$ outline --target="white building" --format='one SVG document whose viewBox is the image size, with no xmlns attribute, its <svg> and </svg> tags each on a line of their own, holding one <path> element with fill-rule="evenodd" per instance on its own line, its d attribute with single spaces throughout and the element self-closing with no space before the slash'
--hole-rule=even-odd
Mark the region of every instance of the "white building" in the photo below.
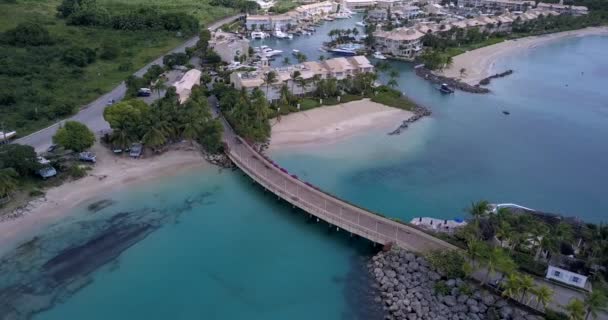
<svg viewBox="0 0 608 320">
<path fill-rule="evenodd" d="M 246 18 L 246 26 L 247 30 L 251 31 L 258 30 L 264 30 L 269 31 L 276 30 L 277 28 L 284 31 L 288 29 L 288 28 L 297 24 L 296 13 L 294 12 L 288 12 L 288 13 L 277 15 L 248 15 Z"/>
<path fill-rule="evenodd" d="M 546 278 L 558 281 L 572 286 L 579 287 L 585 289 L 586 284 L 587 280 L 587 276 L 582 275 L 571 271 L 554 266 L 549 265 L 547 271 Z"/>
<path fill-rule="evenodd" d="M 238 35 L 233 33 L 221 32 L 216 32 L 212 34 L 212 38 L 209 42 L 209 46 L 221 57 L 222 61 L 229 63 L 235 61 L 235 57 L 239 57 L 242 55 L 248 55 L 249 49 L 249 40 L 242 37 Z"/>
<path fill-rule="evenodd" d="M 182 103 L 186 102 L 190 96 L 192 88 L 196 85 L 200 85 L 201 71 L 196 69 L 191 69 L 184 74 L 180 80 L 175 82 L 173 85 L 176 89 L 176 92 L 179 97 L 179 102 Z"/>
<path fill-rule="evenodd" d="M 342 3 L 349 9 L 353 11 L 365 11 L 366 9 L 374 7 L 376 4 L 376 0 L 344 0 Z"/>
<path fill-rule="evenodd" d="M 293 83 L 292 76 L 296 70 L 300 73 L 300 78 L 309 82 L 316 76 L 320 79 L 334 78 L 339 80 L 361 73 L 374 72 L 374 67 L 365 56 L 355 56 L 353 57 L 343 57 L 314 62 L 307 62 L 290 66 L 275 68 L 271 69 L 264 65 L 261 71 L 249 72 L 233 72 L 230 76 L 231 82 L 236 89 L 246 88 L 249 91 L 259 87 L 264 91 L 268 91 L 267 98 L 270 100 L 278 99 L 280 95 L 280 89 L 285 83 L 291 91 L 292 87 L 295 94 L 301 94 L 315 90 L 312 82 L 304 88 L 300 87 L 298 82 Z M 264 81 L 264 75 L 269 72 L 275 72 L 277 81 L 267 87 Z"/>
<path fill-rule="evenodd" d="M 375 47 L 384 54 L 390 55 L 396 58 L 408 60 L 412 60 L 422 51 L 422 38 L 425 34 L 414 28 L 399 28 L 389 31 L 378 31 L 374 33 L 375 43 Z"/>
<path fill-rule="evenodd" d="M 337 4 L 331 1 L 324 1 L 322 2 L 314 3 L 303 5 L 298 7 L 293 10 L 297 15 L 297 20 L 310 20 L 314 19 L 318 17 L 322 17 L 332 13 L 337 9 Z"/>
<path fill-rule="evenodd" d="M 513 11 L 524 11 L 532 8 L 536 5 L 534 1 L 507 0 L 460 0 L 458 3 L 459 6 L 477 8 L 485 9 L 493 11 L 502 11 L 506 10 Z"/>
<path fill-rule="evenodd" d="M 541 2 L 537 4 L 536 8 L 549 11 L 554 11 L 560 14 L 567 13 L 577 15 L 583 15 L 588 14 L 588 8 L 584 6 L 576 6 L 559 4 L 547 3 L 543 3 Z"/>
</svg>

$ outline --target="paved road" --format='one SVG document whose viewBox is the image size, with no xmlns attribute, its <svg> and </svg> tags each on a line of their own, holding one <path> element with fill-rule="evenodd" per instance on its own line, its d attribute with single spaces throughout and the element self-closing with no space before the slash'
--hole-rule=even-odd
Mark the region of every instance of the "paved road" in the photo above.
<svg viewBox="0 0 608 320">
<path fill-rule="evenodd" d="M 109 125 L 103 118 L 103 111 L 110 100 L 120 101 L 124 98 L 126 91 L 126 87 L 124 81 L 112 90 L 85 106 L 75 115 L 67 119 L 81 122 L 87 125 L 93 132 L 97 132 L 109 129 Z M 15 140 L 16 143 L 31 145 L 39 152 L 45 150 L 50 146 L 52 137 L 59 126 L 65 120 L 56 123 L 46 128 L 22 138 Z M 196 36 L 186 41 L 186 42 L 167 53 L 168 54 L 181 52 L 185 52 L 185 48 L 193 46 L 196 44 L 199 38 Z M 218 28 L 222 25 L 238 19 L 242 15 L 236 15 L 219 20 L 215 22 L 208 27 L 211 31 Z M 137 76 L 143 76 L 152 65 L 156 64 L 163 65 L 162 61 L 163 55 L 157 59 L 151 62 L 138 71 L 134 73 Z M 170 73 L 168 84 L 174 81 L 173 77 L 174 73 Z M 153 94 L 151 100 L 157 99 L 159 95 Z"/>
</svg>

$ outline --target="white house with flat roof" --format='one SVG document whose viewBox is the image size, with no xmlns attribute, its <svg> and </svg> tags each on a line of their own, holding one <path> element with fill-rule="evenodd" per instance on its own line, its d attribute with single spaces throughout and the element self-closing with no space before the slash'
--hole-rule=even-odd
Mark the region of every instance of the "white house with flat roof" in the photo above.
<svg viewBox="0 0 608 320">
<path fill-rule="evenodd" d="M 209 46 L 221 57 L 222 61 L 229 63 L 235 61 L 235 57 L 239 57 L 243 55 L 248 55 L 249 49 L 249 40 L 238 35 L 233 33 L 223 32 L 213 32 L 212 38 L 209 42 Z"/>
<path fill-rule="evenodd" d="M 585 289 L 587 281 L 587 276 L 582 275 L 565 269 L 560 268 L 555 266 L 549 265 L 546 276 L 547 279 L 551 279 L 557 281 L 573 286 Z"/>
<path fill-rule="evenodd" d="M 200 80 L 202 74 L 200 70 L 195 69 L 191 69 L 184 74 L 180 80 L 176 81 L 173 85 L 176 89 L 176 92 L 179 97 L 180 104 L 186 102 L 190 96 L 192 88 L 196 85 L 200 85 Z"/>
</svg>

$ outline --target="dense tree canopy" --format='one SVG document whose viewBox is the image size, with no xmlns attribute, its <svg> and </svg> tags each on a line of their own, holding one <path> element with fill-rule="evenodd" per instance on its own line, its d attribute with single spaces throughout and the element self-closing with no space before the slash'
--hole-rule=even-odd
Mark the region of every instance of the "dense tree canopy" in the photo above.
<svg viewBox="0 0 608 320">
<path fill-rule="evenodd" d="M 57 132 L 53 137 L 53 142 L 65 148 L 77 152 L 81 152 L 91 147 L 95 140 L 94 133 L 85 125 L 79 122 L 73 121 L 67 121 L 63 126 L 59 128 Z"/>
<path fill-rule="evenodd" d="M 33 147 L 27 145 L 13 144 L 0 145 L 0 168 L 13 168 L 19 175 L 23 176 L 32 175 L 38 170 L 40 166 L 37 160 L 37 155 Z"/>
<path fill-rule="evenodd" d="M 52 43 L 51 37 L 47 29 L 40 25 L 36 23 L 29 22 L 21 23 L 14 28 L 6 31 L 5 36 L 5 41 L 11 45 L 24 46 L 34 46 L 47 45 Z"/>
</svg>

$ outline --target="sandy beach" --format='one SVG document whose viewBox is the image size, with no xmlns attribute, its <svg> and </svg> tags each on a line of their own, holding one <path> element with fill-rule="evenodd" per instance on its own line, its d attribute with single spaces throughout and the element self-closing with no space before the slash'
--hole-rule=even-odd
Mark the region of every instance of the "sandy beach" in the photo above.
<svg viewBox="0 0 608 320">
<path fill-rule="evenodd" d="M 453 63 L 450 68 L 444 70 L 439 74 L 445 76 L 458 79 L 471 85 L 476 85 L 481 80 L 493 74 L 502 72 L 507 70 L 494 70 L 495 62 L 501 58 L 508 55 L 525 50 L 544 45 L 550 42 L 571 37 L 581 37 L 591 35 L 608 35 L 608 27 L 594 27 L 583 29 L 530 37 L 514 40 L 510 40 L 464 53 L 453 58 Z M 460 71 L 463 67 L 467 72 L 461 76 Z"/>
<path fill-rule="evenodd" d="M 88 200 L 105 192 L 114 192 L 132 185 L 174 174 L 182 170 L 210 166 L 204 159 L 200 152 L 184 145 L 179 148 L 154 157 L 138 159 L 132 159 L 125 155 L 121 156 L 116 156 L 97 143 L 92 149 L 97 155 L 97 162 L 93 170 L 89 171 L 89 175 L 81 179 L 63 184 L 46 191 L 45 199 L 36 199 L 29 204 L 33 208 L 24 215 L 18 218 L 0 223 L 0 247 L 13 244 L 22 238 L 32 234 L 69 214 L 71 209 Z"/>
<path fill-rule="evenodd" d="M 408 111 L 390 107 L 373 102 L 368 99 L 364 99 L 334 106 L 327 106 L 291 114 L 281 117 L 280 122 L 275 119 L 271 119 L 272 133 L 270 148 L 283 148 L 289 146 L 300 146 L 308 144 L 319 144 L 335 142 L 352 135 L 360 131 L 375 128 L 387 128 L 387 132 L 396 128 L 405 120 L 411 117 L 413 113 Z"/>
</svg>

